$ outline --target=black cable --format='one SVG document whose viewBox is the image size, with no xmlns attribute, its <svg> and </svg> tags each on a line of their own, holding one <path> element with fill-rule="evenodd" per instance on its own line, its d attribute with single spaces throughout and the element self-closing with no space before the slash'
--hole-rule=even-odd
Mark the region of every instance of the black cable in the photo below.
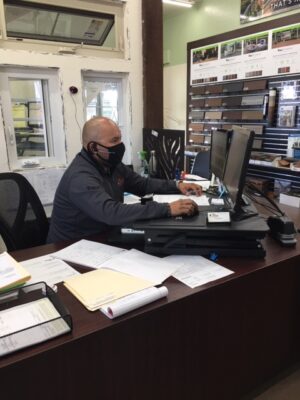
<svg viewBox="0 0 300 400">
<path fill-rule="evenodd" d="M 75 110 L 75 120 L 77 124 L 77 125 L 79 128 L 80 137 L 80 141 L 82 140 L 81 135 L 81 127 L 78 121 L 77 116 L 77 106 L 72 94 L 71 93 L 71 97 L 74 104 Z"/>
<path fill-rule="evenodd" d="M 266 200 L 279 212 L 281 216 L 284 216 L 285 214 L 274 201 L 265 195 L 265 193 L 252 184 L 248 182 L 247 181 L 246 185 L 248 188 L 254 192 L 256 192 L 258 193 Z M 266 205 L 262 205 L 265 206 L 267 208 L 270 208 L 270 206 L 268 207 Z"/>
<path fill-rule="evenodd" d="M 257 197 L 256 196 L 251 194 L 248 191 L 247 193 L 247 197 L 249 197 L 253 203 L 257 204 L 271 211 L 278 216 L 276 213 L 277 211 L 277 209 L 270 206 L 265 203 L 258 201 Z"/>
</svg>

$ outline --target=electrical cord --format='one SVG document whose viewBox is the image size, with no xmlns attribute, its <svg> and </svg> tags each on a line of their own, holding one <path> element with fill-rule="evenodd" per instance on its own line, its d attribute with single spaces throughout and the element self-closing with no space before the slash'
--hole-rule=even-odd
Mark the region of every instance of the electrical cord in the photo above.
<svg viewBox="0 0 300 400">
<path fill-rule="evenodd" d="M 71 93 L 71 98 L 74 104 L 75 110 L 75 120 L 79 129 L 80 137 L 80 141 L 82 140 L 81 131 L 81 127 L 78 121 L 77 116 L 77 106 L 72 94 Z"/>
<path fill-rule="evenodd" d="M 263 198 L 269 202 L 272 206 L 257 202 L 259 204 L 266 208 L 270 210 L 274 210 L 275 209 L 278 213 L 279 211 L 280 216 L 284 216 L 285 214 L 273 200 L 266 196 L 264 192 L 263 192 L 251 183 L 247 182 L 246 185 L 247 188 L 254 193 L 259 193 L 262 197 Z M 257 199 L 255 200 L 257 201 Z"/>
<path fill-rule="evenodd" d="M 267 209 L 273 213 L 277 215 L 277 209 L 268 205 L 265 203 L 258 201 L 257 197 L 249 192 L 248 190 L 247 193 L 247 197 L 249 197 L 252 202 L 261 206 Z"/>
</svg>

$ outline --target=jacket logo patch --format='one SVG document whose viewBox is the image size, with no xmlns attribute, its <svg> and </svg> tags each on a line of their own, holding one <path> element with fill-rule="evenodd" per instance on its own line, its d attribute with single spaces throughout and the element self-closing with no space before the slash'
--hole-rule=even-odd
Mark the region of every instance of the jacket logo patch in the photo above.
<svg viewBox="0 0 300 400">
<path fill-rule="evenodd" d="M 122 177 L 118 177 L 116 182 L 117 184 L 117 186 L 123 186 L 124 184 L 124 178 Z"/>
</svg>

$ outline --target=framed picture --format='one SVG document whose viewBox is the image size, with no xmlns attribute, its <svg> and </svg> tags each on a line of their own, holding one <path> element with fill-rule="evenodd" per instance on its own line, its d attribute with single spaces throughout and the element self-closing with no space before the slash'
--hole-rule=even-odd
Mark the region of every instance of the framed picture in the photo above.
<svg viewBox="0 0 300 400">
<path fill-rule="evenodd" d="M 295 126 L 296 106 L 294 105 L 283 105 L 285 106 L 280 106 L 278 112 L 278 124 L 276 124 L 280 127 L 293 127 Z"/>
</svg>

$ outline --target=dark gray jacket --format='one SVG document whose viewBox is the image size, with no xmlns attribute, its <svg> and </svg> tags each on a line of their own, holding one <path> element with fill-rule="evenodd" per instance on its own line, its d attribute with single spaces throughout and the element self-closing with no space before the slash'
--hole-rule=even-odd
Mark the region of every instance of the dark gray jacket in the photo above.
<svg viewBox="0 0 300 400">
<path fill-rule="evenodd" d="M 75 158 L 65 172 L 60 182 L 55 195 L 50 227 L 47 243 L 70 239 L 78 239 L 90 235 L 103 232 L 111 226 L 124 225 L 139 219 L 148 219 L 164 217 L 168 216 L 168 207 L 166 203 L 148 202 L 144 205 L 138 204 L 127 205 L 123 203 L 123 193 L 128 192 L 141 196 L 150 193 L 179 193 L 174 181 L 144 178 L 139 175 L 121 163 L 111 172 L 99 167 L 90 157 L 84 148 Z"/>
</svg>

